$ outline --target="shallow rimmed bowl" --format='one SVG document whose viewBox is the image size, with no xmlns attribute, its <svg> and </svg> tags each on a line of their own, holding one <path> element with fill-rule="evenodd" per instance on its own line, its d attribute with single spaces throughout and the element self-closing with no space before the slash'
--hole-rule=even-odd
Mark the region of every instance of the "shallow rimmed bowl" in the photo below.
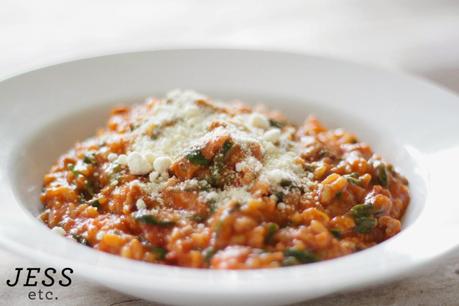
<svg viewBox="0 0 459 306">
<path fill-rule="evenodd" d="M 459 99 L 453 94 L 427 82 L 412 77 L 336 60 L 279 52 L 205 49 L 201 50 L 168 50 L 112 55 L 75 61 L 36 70 L 0 82 L 0 198 L 3 204 L 0 219 L 0 244 L 13 252 L 51 266 L 70 266 L 80 275 L 120 291 L 143 298 L 164 303 L 190 305 L 243 304 L 287 304 L 353 288 L 384 282 L 403 276 L 451 250 L 459 244 L 456 234 L 459 230 L 459 207 L 456 184 L 459 170 Z M 110 107 L 116 104 L 139 101 L 148 96 L 161 95 L 174 88 L 191 88 L 216 98 L 239 98 L 249 103 L 262 102 L 285 113 L 296 122 L 301 122 L 307 114 L 314 113 L 330 127 L 341 127 L 354 132 L 408 177 L 412 199 L 400 234 L 370 249 L 337 259 L 295 267 L 246 271 L 216 271 L 179 268 L 132 261 L 93 250 L 61 237 L 50 231 L 35 218 L 41 209 L 39 199 L 42 177 L 54 161 L 75 142 L 92 134 L 96 128 L 104 125 Z"/>
</svg>

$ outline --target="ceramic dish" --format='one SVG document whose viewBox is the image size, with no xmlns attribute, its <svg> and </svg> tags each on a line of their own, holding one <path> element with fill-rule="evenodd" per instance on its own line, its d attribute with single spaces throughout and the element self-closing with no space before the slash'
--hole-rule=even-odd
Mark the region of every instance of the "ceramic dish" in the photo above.
<svg viewBox="0 0 459 306">
<path fill-rule="evenodd" d="M 0 101 L 2 108 L 0 115 L 0 197 L 3 203 L 0 218 L 0 243 L 7 249 L 45 264 L 57 267 L 70 266 L 79 275 L 125 293 L 159 302 L 188 305 L 243 304 L 287 304 L 357 287 L 388 281 L 404 275 L 442 255 L 459 244 L 455 234 L 459 229 L 459 208 L 455 185 L 459 171 L 459 120 L 459 101 L 455 95 L 426 82 L 410 77 L 344 62 L 301 55 L 259 51 L 217 50 L 165 50 L 159 51 L 114 55 L 76 61 L 37 70 L 0 82 Z M 96 251 L 64 238 L 50 231 L 36 219 L 42 207 L 39 198 L 43 175 L 52 163 L 76 141 L 92 135 L 96 127 L 104 125 L 111 105 L 140 101 L 146 96 L 161 95 L 172 88 L 191 88 L 222 99 L 237 98 L 250 102 L 261 102 L 284 113 L 294 121 L 300 122 L 308 113 L 314 113 L 330 127 L 342 127 L 357 134 L 403 173 L 409 180 L 412 200 L 404 219 L 401 233 L 375 247 L 338 259 L 287 268 L 246 271 L 215 271 L 173 267 L 132 261 Z"/>
</svg>

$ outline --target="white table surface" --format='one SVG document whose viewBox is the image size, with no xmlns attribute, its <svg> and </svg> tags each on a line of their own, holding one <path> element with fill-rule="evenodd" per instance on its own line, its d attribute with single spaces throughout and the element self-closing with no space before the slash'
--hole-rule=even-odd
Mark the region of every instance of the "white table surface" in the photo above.
<svg viewBox="0 0 459 306">
<path fill-rule="evenodd" d="M 459 93 L 459 1 L 455 0 L 271 0 L 237 0 L 227 1 L 205 0 L 133 1 L 111 0 L 48 1 L 0 0 L 0 79 L 34 68 L 72 59 L 119 52 L 174 47 L 217 47 L 256 48 L 295 51 L 347 59 L 411 73 L 430 79 Z M 302 304 L 311 305 L 459 305 L 459 250 L 417 274 L 400 281 L 351 293 L 338 294 Z M 59 300 L 51 303 L 32 302 L 39 305 L 151 305 L 146 302 L 115 292 L 76 277 L 70 288 L 53 288 Z M 13 276 L 14 267 L 37 266 L 29 261 L 0 250 L 0 272 L 2 276 L 0 288 L 0 305 L 29 305 L 24 288 L 8 288 L 3 284 L 7 277 Z"/>
</svg>

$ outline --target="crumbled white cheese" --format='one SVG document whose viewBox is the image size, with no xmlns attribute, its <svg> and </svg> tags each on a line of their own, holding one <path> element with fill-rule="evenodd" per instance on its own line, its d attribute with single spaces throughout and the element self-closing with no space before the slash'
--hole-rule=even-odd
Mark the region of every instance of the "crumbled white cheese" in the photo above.
<svg viewBox="0 0 459 306">
<path fill-rule="evenodd" d="M 114 161 L 117 159 L 118 155 L 114 153 L 109 153 L 107 157 L 108 160 L 113 162 Z"/>
<path fill-rule="evenodd" d="M 250 117 L 250 124 L 254 127 L 262 129 L 266 129 L 269 128 L 270 124 L 270 123 L 267 117 L 259 113 L 252 113 Z"/>
<path fill-rule="evenodd" d="M 280 210 L 284 210 L 288 207 L 287 206 L 285 203 L 281 202 L 277 204 L 277 208 Z"/>
<path fill-rule="evenodd" d="M 126 165 L 128 160 L 127 157 L 128 156 L 124 154 L 120 154 L 122 155 L 119 155 L 115 162 L 116 163 L 120 164 L 121 165 Z"/>
<path fill-rule="evenodd" d="M 130 152 L 127 158 L 127 163 L 130 173 L 134 175 L 142 175 L 147 174 L 152 171 L 152 166 L 142 155 L 137 152 Z"/>
<path fill-rule="evenodd" d="M 151 164 L 153 164 L 156 158 L 156 155 L 152 152 L 147 152 L 143 155 L 146 160 Z"/>
<path fill-rule="evenodd" d="M 64 236 L 66 233 L 66 232 L 62 227 L 56 226 L 52 228 L 52 231 L 60 235 Z"/>
<path fill-rule="evenodd" d="M 105 235 L 105 232 L 103 231 L 99 231 L 96 235 L 96 239 L 100 241 L 101 240 L 102 240 Z"/>
<path fill-rule="evenodd" d="M 172 159 L 166 156 L 160 156 L 154 160 L 153 166 L 156 171 L 160 173 L 166 172 L 171 165 L 172 163 Z"/>
<path fill-rule="evenodd" d="M 278 141 L 279 141 L 280 137 L 281 137 L 281 133 L 280 129 L 276 128 L 269 130 L 263 135 L 263 139 L 270 142 L 274 143 Z"/>
<path fill-rule="evenodd" d="M 263 144 L 264 151 L 268 156 L 276 153 L 278 149 L 273 143 L 266 141 L 264 141 Z"/>
<path fill-rule="evenodd" d="M 159 173 L 155 171 L 153 171 L 149 174 L 149 178 L 150 182 L 155 182 L 158 177 L 159 177 Z"/>
<path fill-rule="evenodd" d="M 146 209 L 146 205 L 143 199 L 139 198 L 136 202 L 136 206 L 138 210 L 141 210 Z"/>
</svg>

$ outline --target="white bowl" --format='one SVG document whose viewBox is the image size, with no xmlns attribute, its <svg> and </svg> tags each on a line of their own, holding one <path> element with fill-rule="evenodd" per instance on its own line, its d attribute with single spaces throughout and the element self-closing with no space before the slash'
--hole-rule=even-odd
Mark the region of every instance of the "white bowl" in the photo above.
<svg viewBox="0 0 459 306">
<path fill-rule="evenodd" d="M 411 77 L 345 62 L 302 55 L 273 52 L 228 50 L 164 50 L 158 51 L 113 55 L 70 62 L 37 70 L 0 82 L 0 195 L 2 206 L 0 217 L 0 243 L 7 249 L 45 264 L 59 267 L 70 266 L 80 275 L 120 291 L 146 299 L 165 303 L 189 305 L 244 304 L 263 305 L 292 303 L 335 292 L 390 280 L 402 276 L 450 250 L 459 244 L 459 206 L 457 185 L 459 173 L 459 99 L 451 93 L 426 82 Z M 409 179 L 412 200 L 406 215 L 402 232 L 391 239 L 367 250 L 337 259 L 294 267 L 248 271 L 213 271 L 171 267 L 132 261 L 93 250 L 61 237 L 50 231 L 35 218 L 42 207 L 38 199 L 43 175 L 58 156 L 75 142 L 92 134 L 96 127 L 104 125 L 110 106 L 122 102 L 141 101 L 145 96 L 160 95 L 173 88 L 191 88 L 217 98 L 240 98 L 248 102 L 261 102 L 281 110 L 299 123 L 311 111 L 331 127 L 341 127 L 354 132 L 395 165 Z"/>
</svg>

